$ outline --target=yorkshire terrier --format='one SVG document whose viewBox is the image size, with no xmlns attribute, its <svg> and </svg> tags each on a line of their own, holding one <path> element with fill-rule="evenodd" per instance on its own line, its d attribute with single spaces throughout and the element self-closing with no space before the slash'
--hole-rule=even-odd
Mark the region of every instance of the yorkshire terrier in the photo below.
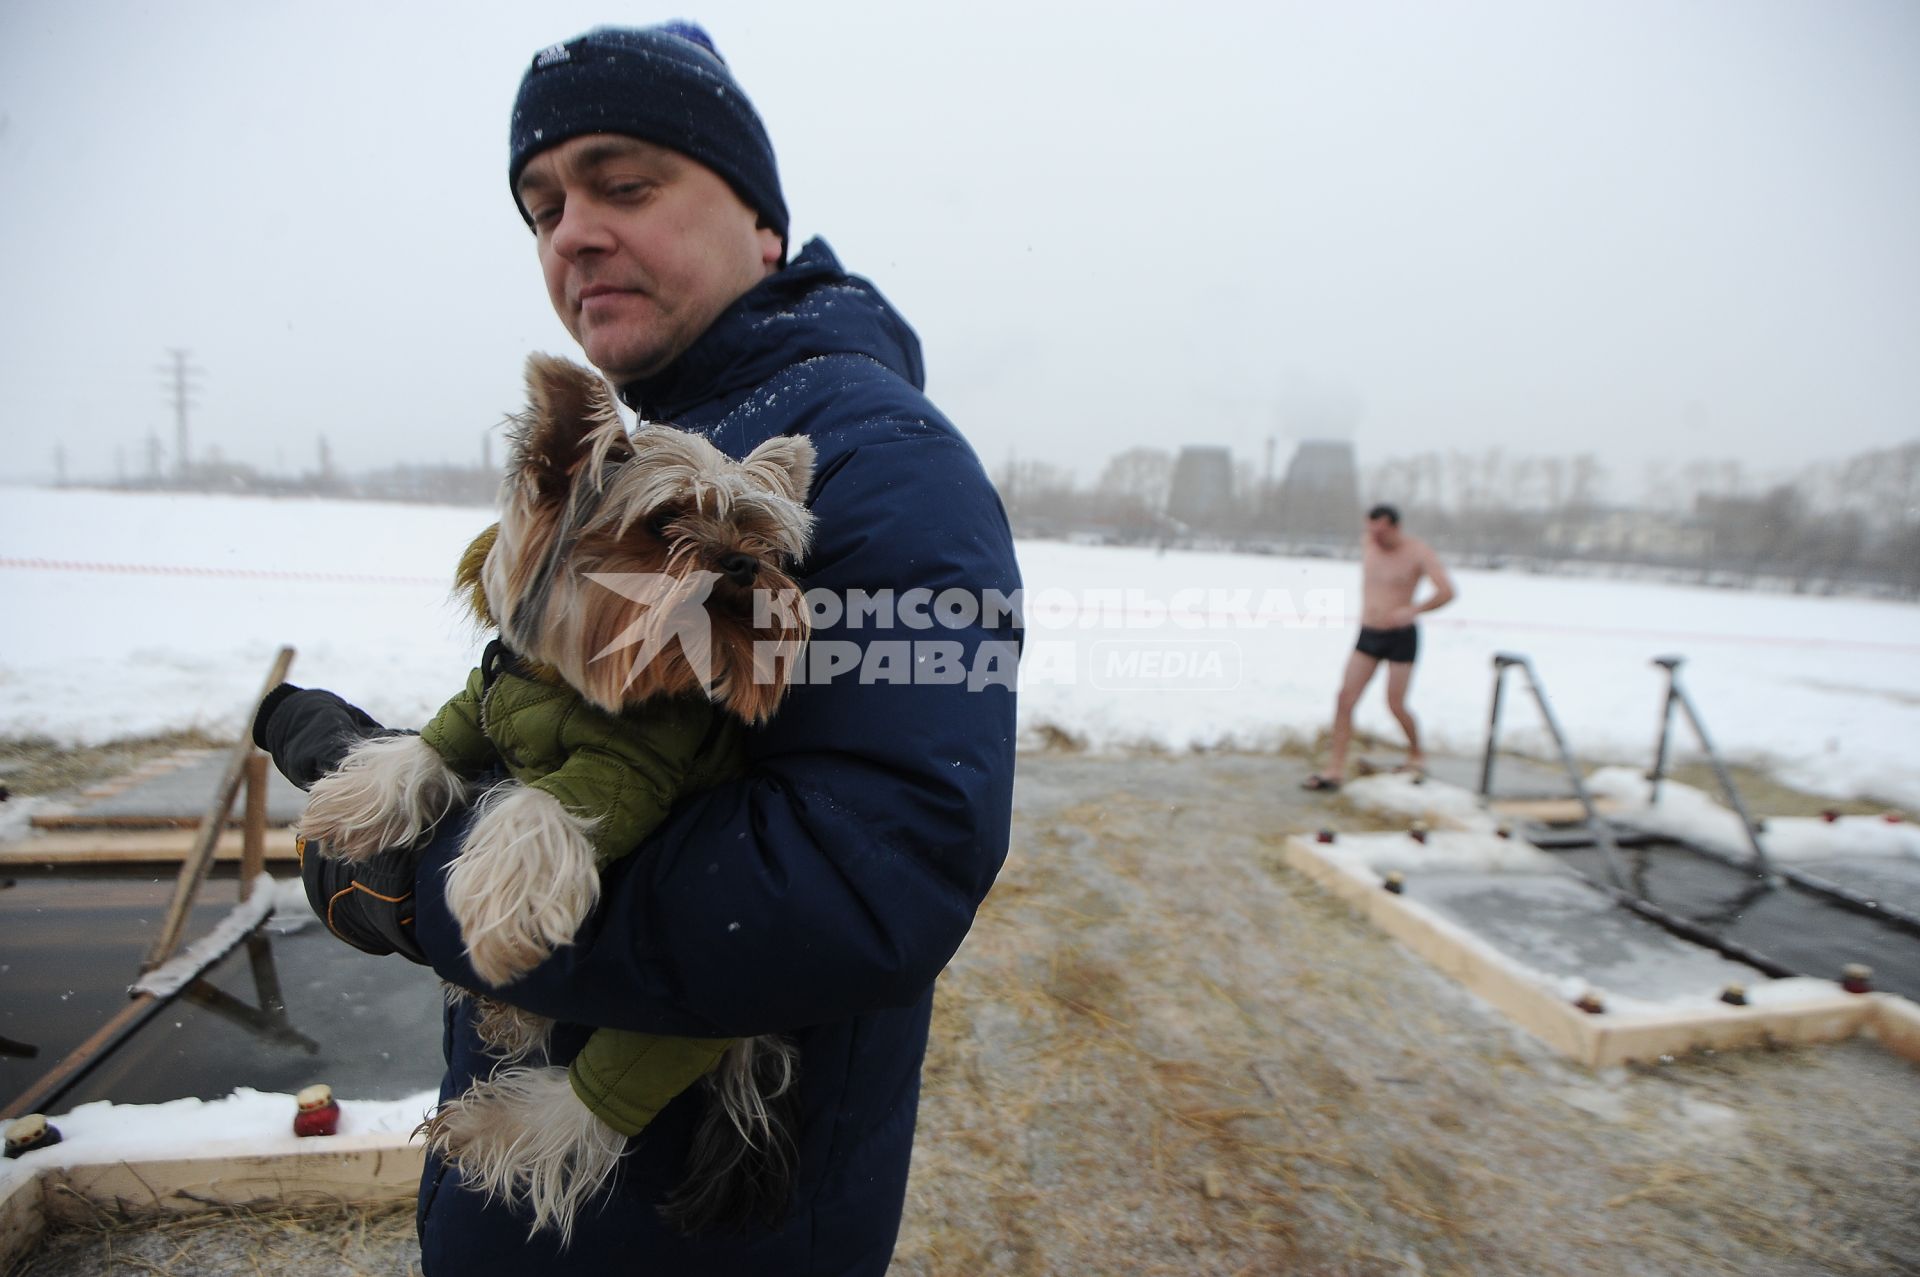
<svg viewBox="0 0 1920 1277">
<path fill-rule="evenodd" d="M 470 545 L 456 577 L 481 623 L 498 631 L 516 671 L 565 688 L 599 712 L 641 720 L 670 698 L 700 697 L 742 724 L 760 724 L 776 709 L 807 636 L 806 610 L 787 566 L 804 555 L 813 527 L 806 500 L 815 453 L 804 437 L 776 437 L 737 462 L 697 435 L 649 424 L 628 435 L 602 378 L 566 361 L 535 354 L 528 363 L 529 408 L 515 421 L 498 522 Z M 448 1158 L 475 1190 L 531 1207 L 535 1229 L 552 1226 L 569 1238 L 574 1217 L 609 1181 L 628 1140 L 575 1096 L 565 1067 L 520 1061 L 544 1052 L 550 1021 L 480 996 L 475 1029 L 507 1067 L 442 1105 L 424 1126 L 431 1148 Z M 482 793 L 447 877 L 447 900 L 476 973 L 491 984 L 506 984 L 572 939 L 597 902 L 606 847 L 595 853 L 598 813 L 574 809 L 521 778 L 496 782 Z M 669 1218 L 690 1233 L 782 1209 L 792 1183 L 792 1135 L 778 1099 L 793 1085 L 794 1051 L 784 1040 L 771 1036 L 735 1040 L 703 1080 L 711 1093 L 682 1186 L 666 1209 Z M 471 758 L 458 767 L 420 735 L 365 740 L 312 789 L 300 831 L 332 855 L 355 859 L 418 841 L 482 787 Z M 465 714 L 484 732 L 477 698 Z"/>
</svg>

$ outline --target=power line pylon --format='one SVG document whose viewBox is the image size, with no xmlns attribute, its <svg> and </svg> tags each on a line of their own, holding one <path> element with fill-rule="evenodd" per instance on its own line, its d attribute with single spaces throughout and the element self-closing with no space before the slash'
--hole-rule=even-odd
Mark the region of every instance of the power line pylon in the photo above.
<svg viewBox="0 0 1920 1277">
<path fill-rule="evenodd" d="M 189 364 L 190 351 L 179 348 L 169 348 L 172 363 L 157 370 L 170 380 L 162 386 L 172 399 L 176 423 L 176 443 L 175 478 L 184 482 L 189 476 L 191 465 L 188 410 L 193 404 L 192 393 L 199 388 L 192 383 L 193 378 L 204 376 L 204 370 Z"/>
</svg>

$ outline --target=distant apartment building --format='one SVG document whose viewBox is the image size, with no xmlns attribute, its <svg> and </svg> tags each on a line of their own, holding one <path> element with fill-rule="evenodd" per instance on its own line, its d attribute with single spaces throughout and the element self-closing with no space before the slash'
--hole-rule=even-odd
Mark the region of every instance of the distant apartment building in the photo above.
<svg viewBox="0 0 1920 1277">
<path fill-rule="evenodd" d="M 1265 521 L 1282 539 L 1299 544 L 1345 545 L 1358 536 L 1361 513 L 1357 468 L 1351 442 L 1309 439 L 1300 444 L 1291 459 L 1281 485 L 1270 493 Z"/>
<path fill-rule="evenodd" d="M 1213 446 L 1185 446 L 1178 453 L 1170 485 L 1167 506 L 1167 516 L 1189 527 L 1204 528 L 1219 525 L 1231 517 L 1233 506 L 1233 468 L 1229 448 Z"/>
</svg>

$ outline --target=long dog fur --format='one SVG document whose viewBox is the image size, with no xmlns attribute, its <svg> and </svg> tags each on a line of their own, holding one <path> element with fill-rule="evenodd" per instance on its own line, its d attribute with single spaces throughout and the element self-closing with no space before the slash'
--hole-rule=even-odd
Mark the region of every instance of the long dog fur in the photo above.
<svg viewBox="0 0 1920 1277">
<path fill-rule="evenodd" d="M 571 814 L 559 801 L 543 791 L 510 781 L 498 784 L 481 797 L 464 843 L 447 874 L 447 904 L 460 926 L 474 971 L 490 984 L 506 984 L 570 940 L 599 899 L 600 883 L 589 835 L 593 823 Z"/>
<path fill-rule="evenodd" d="M 546 1052 L 553 1023 L 551 1019 L 487 996 L 477 994 L 448 981 L 442 985 L 443 996 L 449 1007 L 470 1001 L 474 1004 L 473 1027 L 488 1054 L 506 1063 L 514 1063 Z"/>
<path fill-rule="evenodd" d="M 530 1233 L 546 1227 L 558 1230 L 564 1250 L 579 1212 L 606 1188 L 628 1141 L 579 1103 L 561 1066 L 517 1066 L 498 1072 L 442 1104 L 420 1128 L 430 1149 L 457 1167 L 468 1186 L 513 1206 L 525 1206 L 534 1216 Z M 776 1221 L 787 1207 L 798 1156 L 792 1137 L 797 1101 L 797 1051 L 782 1038 L 764 1036 L 737 1041 L 702 1083 L 711 1093 L 691 1144 L 684 1179 L 660 1209 L 663 1218 L 686 1234 L 736 1230 L 753 1223 Z"/>
<path fill-rule="evenodd" d="M 723 1056 L 718 1066 L 702 1082 L 711 1093 L 691 1143 L 684 1178 L 660 1209 L 663 1218 L 686 1234 L 737 1230 L 751 1225 L 776 1223 L 788 1205 L 799 1157 L 792 1137 L 798 1121 L 797 1050 L 784 1039 L 769 1035 L 739 1040 Z"/>
<path fill-rule="evenodd" d="M 313 784 L 299 827 L 300 835 L 319 842 L 329 855 L 358 861 L 385 848 L 411 845 L 466 798 L 469 785 L 419 736 L 404 735 L 367 739 L 351 749 L 337 769 Z"/>
<path fill-rule="evenodd" d="M 533 1217 L 531 1233 L 549 1227 L 559 1230 L 561 1247 L 569 1245 L 573 1224 L 581 1209 L 609 1186 L 615 1166 L 626 1149 L 627 1139 L 593 1114 L 573 1093 L 564 1066 L 517 1067 L 502 1070 L 441 1105 L 422 1127 L 430 1151 L 438 1153 L 458 1169 L 467 1186 L 513 1206 L 527 1206 Z"/>
</svg>

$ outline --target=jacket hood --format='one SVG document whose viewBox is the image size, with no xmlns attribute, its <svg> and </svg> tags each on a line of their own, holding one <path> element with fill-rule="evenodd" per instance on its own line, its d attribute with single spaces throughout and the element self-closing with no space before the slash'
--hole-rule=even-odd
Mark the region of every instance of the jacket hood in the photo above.
<svg viewBox="0 0 1920 1277">
<path fill-rule="evenodd" d="M 763 382 L 783 368 L 824 355 L 854 354 L 869 357 L 908 381 L 917 391 L 925 386 L 919 337 L 869 280 L 846 273 L 825 241 L 814 237 L 786 267 L 767 278 L 736 300 L 678 360 L 660 373 L 621 385 L 622 400 L 646 419 L 671 422 L 696 406 L 706 405 Z"/>
</svg>

